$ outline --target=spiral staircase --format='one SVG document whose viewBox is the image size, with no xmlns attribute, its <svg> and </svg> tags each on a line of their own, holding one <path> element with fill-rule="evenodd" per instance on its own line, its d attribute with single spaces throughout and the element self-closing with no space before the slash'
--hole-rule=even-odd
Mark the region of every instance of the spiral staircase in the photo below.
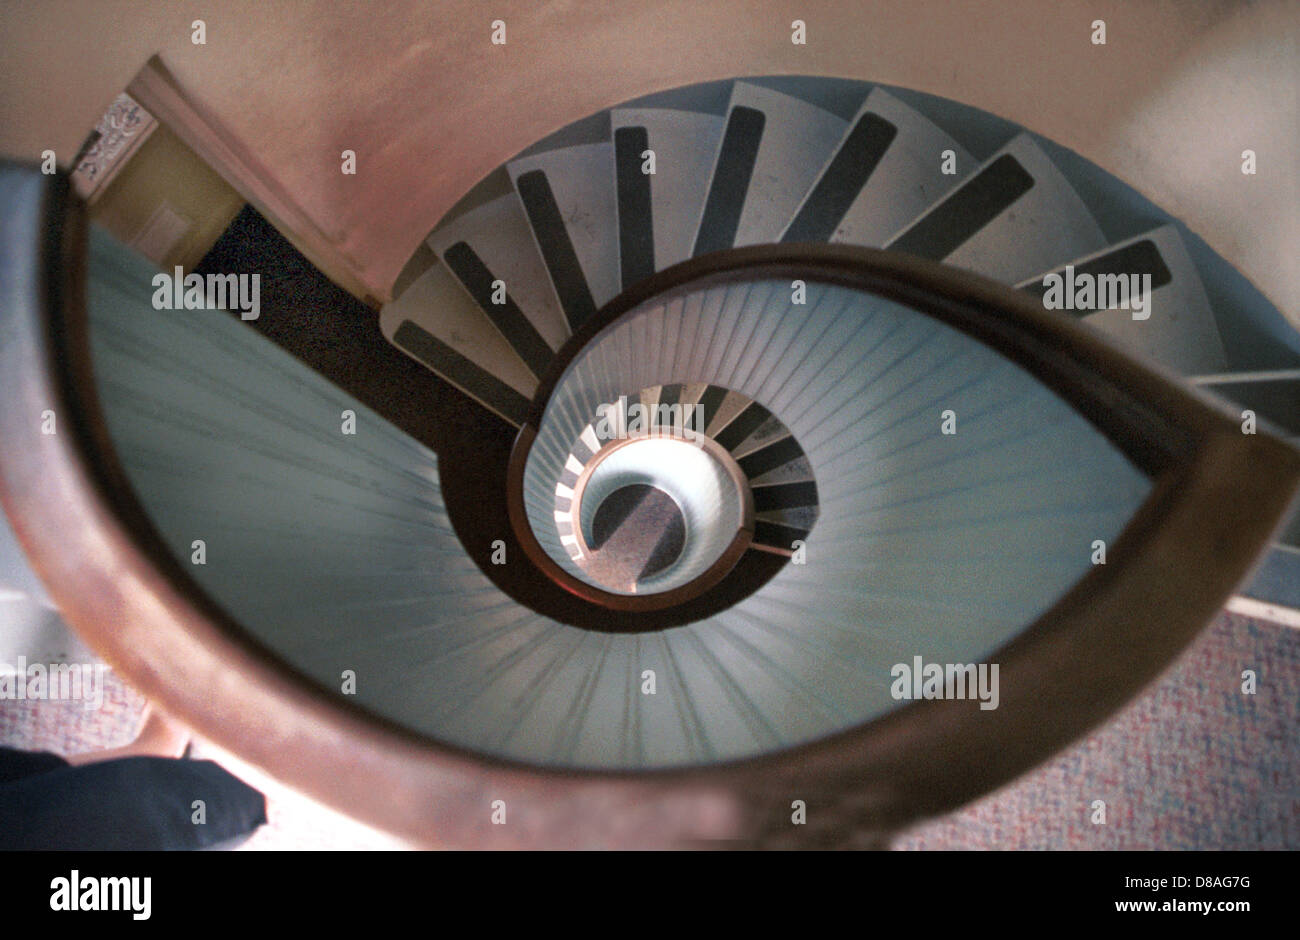
<svg viewBox="0 0 1300 940">
<path fill-rule="evenodd" d="M 64 494 L 63 510 L 118 520 L 115 541 L 85 537 L 64 554 L 82 559 L 118 545 L 121 559 L 84 583 L 111 596 L 70 606 L 75 621 L 117 614 L 98 636 L 125 669 L 196 703 L 205 696 L 238 750 L 357 814 L 428 841 L 477 845 L 876 844 L 904 823 L 950 808 L 1015 776 L 1105 717 L 1167 665 L 1254 565 L 1277 604 L 1300 582 L 1300 527 L 1281 525 L 1300 472 L 1300 338 L 1273 307 L 1178 222 L 1075 154 L 978 110 L 914 92 L 836 79 L 785 77 L 705 83 L 633 100 L 562 129 L 486 175 L 424 239 L 397 281 L 377 324 L 392 345 L 466 396 L 471 422 L 516 436 L 507 460 L 468 433 L 437 454 L 224 312 L 153 310 L 150 265 L 92 231 L 84 326 L 5 328 L 10 367 L 26 349 L 33 408 L 55 394 L 72 403 L 80 454 L 16 421 L 4 429 L 44 471 L 3 466 L 7 503 L 39 569 L 54 581 L 86 572 L 41 539 L 29 500 Z M 900 701 L 890 667 L 914 662 L 1003 664 L 1000 707 L 957 701 Z M 1151 276 L 1149 318 L 1114 309 L 1042 310 L 1044 276 L 1073 272 Z M 480 503 L 443 499 L 446 468 L 488 479 L 500 498 Z M 46 298 L 35 324 L 57 322 L 76 295 L 35 279 L 21 286 Z M 495 800 L 516 808 L 513 827 L 491 820 Z M 86 478 L 53 489 L 60 460 Z M 42 239 L 7 222 L 6 245 Z M 145 627 L 163 617 L 182 626 L 165 639 Z M 790 825 L 794 800 L 810 807 L 808 824 Z M 41 258 L 70 256 L 47 235 Z M 1242 434 L 1243 411 L 1257 415 L 1259 433 Z M 96 510 L 67 494 L 97 492 Z"/>
</svg>

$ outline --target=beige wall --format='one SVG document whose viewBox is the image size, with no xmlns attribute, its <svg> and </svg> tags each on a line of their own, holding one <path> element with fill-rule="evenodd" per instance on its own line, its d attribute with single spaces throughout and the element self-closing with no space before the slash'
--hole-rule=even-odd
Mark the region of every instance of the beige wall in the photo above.
<svg viewBox="0 0 1300 940">
<path fill-rule="evenodd" d="M 1284 307 L 1294 311 L 1300 294 L 1294 223 L 1300 146 L 1295 96 L 1300 3 L 1152 0 L 680 0 L 496 0 L 394 0 L 384 3 L 210 0 L 200 4 L 48 0 L 3 6 L 0 34 L 0 150 L 31 157 L 47 146 L 73 153 L 105 106 L 155 51 L 191 99 L 257 158 L 257 170 L 291 198 L 334 249 L 326 272 L 384 297 L 410 253 L 443 212 L 484 172 L 562 124 L 634 95 L 696 81 L 758 73 L 810 73 L 847 76 L 911 87 L 985 108 L 1057 140 L 1120 176 L 1185 221 Z M 1261 151 L 1259 177 L 1243 181 L 1236 156 L 1248 146 Z M 489 44 L 489 23 L 500 16 L 508 23 L 508 45 Z M 207 46 L 190 44 L 190 21 L 199 15 L 207 21 Z M 342 149 L 358 152 L 358 176 L 338 173 Z M 790 21 L 808 22 L 808 45 L 790 44 Z M 1090 23 L 1107 20 L 1108 45 L 1090 44 Z"/>
<path fill-rule="evenodd" d="M 134 243 L 143 236 L 159 211 L 169 210 L 192 222 L 188 231 L 164 253 L 152 258 L 166 269 L 178 265 L 188 269 L 195 267 L 244 205 L 244 199 L 164 126 L 159 126 L 129 159 L 91 206 L 91 218 L 124 242 Z"/>
</svg>

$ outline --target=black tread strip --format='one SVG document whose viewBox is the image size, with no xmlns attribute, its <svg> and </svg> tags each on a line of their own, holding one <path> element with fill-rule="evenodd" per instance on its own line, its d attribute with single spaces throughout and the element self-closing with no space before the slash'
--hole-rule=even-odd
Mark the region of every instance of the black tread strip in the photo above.
<svg viewBox="0 0 1300 940">
<path fill-rule="evenodd" d="M 444 253 L 444 259 L 448 267 L 463 285 L 535 376 L 541 378 L 547 370 L 554 355 L 553 350 L 509 295 L 508 284 L 503 304 L 493 303 L 493 282 L 497 279 L 469 244 L 462 241 L 449 247 Z"/>
<path fill-rule="evenodd" d="M 520 175 L 515 184 L 558 297 L 572 331 L 576 332 L 597 310 L 580 263 L 545 172 L 541 170 L 533 170 Z"/>
<path fill-rule="evenodd" d="M 805 455 L 794 436 L 788 436 L 762 447 L 739 459 L 738 464 L 748 479 L 752 479 Z"/>
<path fill-rule="evenodd" d="M 897 135 L 897 127 L 874 113 L 866 112 L 858 119 L 780 240 L 784 243 L 829 241 L 842 220 Z"/>
<path fill-rule="evenodd" d="M 816 505 L 818 501 L 816 484 L 810 481 L 754 487 L 752 489 L 755 512 L 761 512 L 806 506 Z"/>
<path fill-rule="evenodd" d="M 716 434 L 712 435 L 713 439 L 727 451 L 732 451 L 769 418 L 771 414 L 766 408 L 756 402 L 751 402 L 743 409 L 724 427 Z"/>
<path fill-rule="evenodd" d="M 713 420 L 726 397 L 727 390 L 719 386 L 709 385 L 701 396 L 699 403 L 703 410 L 703 428 L 707 429 Z"/>
<path fill-rule="evenodd" d="M 789 551 L 793 550 L 792 542 L 807 538 L 808 530 L 783 525 L 764 520 L 759 520 L 755 523 L 752 543 L 759 545 L 764 545 Z"/>
<path fill-rule="evenodd" d="M 643 153 L 650 149 L 647 129 L 643 127 L 624 127 L 616 130 L 614 135 L 621 280 L 624 289 L 655 273 L 651 176 L 642 172 Z"/>
<path fill-rule="evenodd" d="M 404 320 L 394 334 L 394 342 L 426 365 L 434 372 L 516 425 L 521 427 L 528 416 L 530 405 L 529 399 L 472 362 L 410 320 Z"/>
<path fill-rule="evenodd" d="M 1012 155 L 1005 153 L 957 189 L 886 247 L 936 261 L 946 258 L 1033 187 L 1034 179 Z"/>
<path fill-rule="evenodd" d="M 681 384 L 669 384 L 661 387 L 658 404 L 671 406 L 679 402 L 682 389 Z"/>
<path fill-rule="evenodd" d="M 692 254 L 696 256 L 732 247 L 748 191 L 765 124 L 765 115 L 759 110 L 737 105 L 730 112 Z"/>
<path fill-rule="evenodd" d="M 1281 378 L 1268 380 L 1206 384 L 1200 387 L 1227 398 L 1244 408 L 1255 411 L 1258 416 L 1291 435 L 1300 435 L 1300 379 Z"/>
<path fill-rule="evenodd" d="M 1073 265 L 1074 275 L 1086 274 L 1095 277 L 1110 275 L 1150 274 L 1152 291 L 1172 283 L 1172 275 L 1154 242 L 1148 238 L 1122 247 L 1081 264 Z M 1047 291 L 1046 285 L 1041 280 L 1025 286 L 1024 290 L 1042 297 Z M 1100 309 L 1095 306 L 1091 308 L 1073 309 L 1067 311 L 1082 316 Z M 1066 265 L 1050 273 L 1064 277 Z"/>
</svg>

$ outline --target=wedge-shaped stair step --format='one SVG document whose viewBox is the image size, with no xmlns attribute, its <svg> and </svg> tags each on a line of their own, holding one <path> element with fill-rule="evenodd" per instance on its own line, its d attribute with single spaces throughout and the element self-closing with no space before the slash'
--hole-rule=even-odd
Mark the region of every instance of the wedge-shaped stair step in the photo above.
<svg viewBox="0 0 1300 940">
<path fill-rule="evenodd" d="M 618 294 L 621 286 L 614 176 L 614 148 L 612 143 L 582 144 L 522 157 L 507 165 L 571 332 L 577 329 L 601 306 Z"/>
<path fill-rule="evenodd" d="M 1266 420 L 1285 435 L 1300 437 L 1300 369 L 1262 371 L 1250 373 L 1230 373 L 1195 377 L 1193 382 L 1255 413 L 1257 417 Z"/>
<path fill-rule="evenodd" d="M 885 245 L 889 248 L 961 267 L 1004 282 L 1015 283 L 1106 246 L 1105 237 L 1078 195 L 1029 135 L 1021 133 L 968 178 Z"/>
<path fill-rule="evenodd" d="M 805 454 L 798 459 L 781 465 L 769 471 L 750 477 L 751 486 L 761 486 L 808 481 L 813 481 L 814 477 L 811 462 Z"/>
<path fill-rule="evenodd" d="M 731 392 L 720 386 L 711 385 L 701 399 L 701 404 L 705 406 L 706 428 L 709 436 L 716 439 L 722 430 L 750 405 L 750 400 L 745 396 Z M 738 443 L 747 435 L 743 435 L 735 441 Z"/>
<path fill-rule="evenodd" d="M 671 406 L 679 404 L 683 387 L 681 384 L 666 384 L 658 387 L 658 395 L 656 401 L 656 405 Z"/>
<path fill-rule="evenodd" d="M 772 417 L 771 412 L 757 402 L 750 402 L 731 419 L 717 429 L 710 427 L 710 435 L 722 447 L 732 452 L 762 425 Z"/>
<path fill-rule="evenodd" d="M 771 522 L 794 529 L 810 530 L 817 520 L 818 510 L 816 506 L 798 506 L 756 513 L 756 520 Z"/>
<path fill-rule="evenodd" d="M 683 386 L 679 384 L 668 384 L 644 389 L 639 396 L 632 396 L 628 402 L 629 410 L 638 403 L 641 407 L 641 413 L 639 417 L 632 414 L 630 410 L 624 413 L 624 428 L 634 429 L 638 432 L 646 432 L 658 428 L 677 427 L 676 422 L 681 420 L 681 411 L 673 406 L 680 406 Z"/>
<path fill-rule="evenodd" d="M 974 167 L 974 160 L 963 147 L 919 113 L 881 89 L 874 89 L 858 112 L 835 153 L 818 178 L 780 240 L 787 242 L 815 242 L 834 241 L 876 247 L 898 232 L 953 187 Z M 944 174 L 945 151 L 949 151 L 957 173 Z"/>
<path fill-rule="evenodd" d="M 703 433 L 707 427 L 707 410 L 704 406 L 704 398 L 713 387 L 706 383 L 689 383 L 680 386 L 679 402 L 683 407 L 698 408 L 699 430 Z"/>
<path fill-rule="evenodd" d="M 399 280 L 395 298 L 383 307 L 380 316 L 381 331 L 390 342 L 502 418 L 517 426 L 523 423 L 537 385 L 536 376 L 455 278 L 426 247 L 413 258 Z"/>
<path fill-rule="evenodd" d="M 1059 309 L 1062 303 L 1074 299 L 1068 311 L 1123 344 L 1185 375 L 1221 371 L 1227 360 L 1216 321 L 1200 277 L 1175 227 L 1169 225 L 1112 246 L 1043 275 L 1033 277 L 1020 286 L 1044 299 L 1046 305 Z M 1132 287 L 1150 283 L 1150 297 L 1141 303 L 1134 303 Z M 1127 306 L 1115 303 L 1116 290 Z M 1080 294 L 1076 287 L 1088 287 L 1088 295 Z"/>
<path fill-rule="evenodd" d="M 518 305 L 505 289 L 504 282 L 498 280 L 466 242 L 457 242 L 444 253 L 444 262 L 537 378 L 543 376 L 550 364 L 554 352 L 521 311 Z"/>
<path fill-rule="evenodd" d="M 562 346 L 569 334 L 568 324 L 557 301 L 522 207 L 512 192 L 477 207 L 440 226 L 425 240 L 442 260 L 536 374 L 539 364 L 544 371 L 554 350 Z M 498 279 L 504 287 L 504 303 L 495 302 L 502 297 L 493 284 Z"/>
<path fill-rule="evenodd" d="M 732 456 L 739 459 L 759 450 L 765 449 L 784 438 L 789 437 L 789 431 L 776 415 L 769 415 L 768 419 L 761 424 L 748 436 L 744 440 L 731 450 Z"/>
<path fill-rule="evenodd" d="M 808 536 L 809 530 L 799 526 L 786 525 L 766 519 L 756 519 L 751 546 L 756 549 L 788 555 L 792 553 L 795 547 L 793 543 Z"/>
<path fill-rule="evenodd" d="M 738 464 L 748 479 L 752 480 L 792 462 L 797 461 L 804 457 L 804 452 L 794 437 L 787 435 L 748 453 L 744 456 L 737 459 Z"/>
<path fill-rule="evenodd" d="M 727 124 L 711 176 L 709 192 L 703 210 L 693 252 L 695 256 L 736 246 L 774 242 L 781 236 L 822 169 L 839 145 L 848 124 L 836 115 L 794 97 L 747 83 L 737 83 L 733 90 Z"/>
<path fill-rule="evenodd" d="M 654 419 L 656 426 L 684 428 L 683 422 L 688 413 L 684 409 L 683 394 L 686 387 L 680 384 L 666 384 L 659 388 L 657 400 L 655 404 Z"/>
<path fill-rule="evenodd" d="M 666 268 L 689 258 L 726 121 L 722 116 L 661 108 L 630 108 L 611 111 L 616 156 L 622 285 L 625 289 L 650 272 Z M 654 152 L 654 175 L 644 174 L 646 150 Z M 648 191 L 650 211 L 644 213 L 645 195 Z"/>
<path fill-rule="evenodd" d="M 699 396 L 698 403 L 702 409 L 701 416 L 705 430 L 710 429 L 719 416 L 728 396 L 727 390 L 719 386 L 707 385 Z M 742 396 L 735 396 L 738 402 L 742 400 Z"/>
<path fill-rule="evenodd" d="M 808 482 L 753 487 L 754 509 L 757 514 L 787 510 L 797 507 L 817 506 L 818 496 L 816 483 Z"/>
</svg>

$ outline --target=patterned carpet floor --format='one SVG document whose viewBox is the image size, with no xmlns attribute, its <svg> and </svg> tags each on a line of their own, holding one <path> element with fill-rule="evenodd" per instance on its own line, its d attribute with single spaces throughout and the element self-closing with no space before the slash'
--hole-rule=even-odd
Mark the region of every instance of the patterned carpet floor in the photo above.
<svg viewBox="0 0 1300 940">
<path fill-rule="evenodd" d="M 1223 613 L 1164 677 L 1104 726 L 1020 780 L 948 816 L 914 828 L 894 840 L 898 849 L 1300 849 L 1300 631 Z M 87 710 L 82 702 L 0 702 L 0 745 L 67 754 L 124 744 L 133 737 L 145 699 L 120 680 L 108 677 L 102 708 Z M 267 794 L 269 823 L 240 847 L 247 850 L 398 848 L 401 843 L 307 799 L 200 741 L 194 756 L 218 760 Z M 1254 696 L 1241 693 L 1243 670 L 1255 670 L 1259 686 Z M 1092 823 L 1097 799 L 1106 802 L 1105 824 Z"/>
</svg>

